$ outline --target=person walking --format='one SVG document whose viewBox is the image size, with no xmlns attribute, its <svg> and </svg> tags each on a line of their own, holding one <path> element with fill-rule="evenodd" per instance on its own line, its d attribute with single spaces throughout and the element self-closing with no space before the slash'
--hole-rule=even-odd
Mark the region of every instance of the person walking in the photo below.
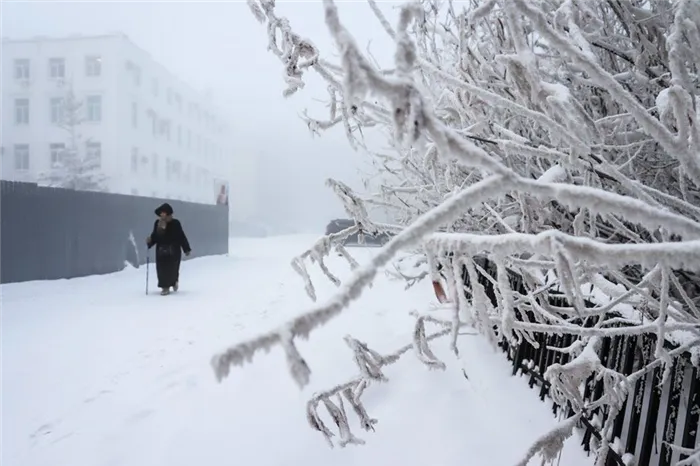
<svg viewBox="0 0 700 466">
<path fill-rule="evenodd" d="M 179 272 L 182 252 L 189 256 L 191 252 L 191 248 L 180 221 L 173 217 L 174 210 L 167 202 L 156 208 L 155 213 L 158 217 L 154 224 L 152 233 L 146 240 L 149 249 L 156 245 L 155 257 L 158 285 L 161 290 L 161 295 L 169 295 L 171 287 L 176 292 L 179 287 Z"/>
</svg>

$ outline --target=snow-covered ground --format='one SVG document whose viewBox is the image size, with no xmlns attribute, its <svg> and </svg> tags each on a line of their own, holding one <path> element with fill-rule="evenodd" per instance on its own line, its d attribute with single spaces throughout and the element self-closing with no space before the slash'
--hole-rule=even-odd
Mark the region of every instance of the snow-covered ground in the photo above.
<svg viewBox="0 0 700 466">
<path fill-rule="evenodd" d="M 351 353 L 341 337 L 349 333 L 381 352 L 390 352 L 409 342 L 414 320 L 407 311 L 424 310 L 435 300 L 427 282 L 404 292 L 403 284 L 380 275 L 373 288 L 347 312 L 299 345 L 313 372 L 311 386 L 301 392 L 289 377 L 281 350 L 257 357 L 255 364 L 237 370 L 221 384 L 216 383 L 209 361 L 213 354 L 228 345 L 281 323 L 309 306 L 300 278 L 292 271 L 288 260 L 314 242 L 310 236 L 232 240 L 229 256 L 197 259 L 183 264 L 181 293 L 166 297 L 144 294 L 145 269 L 64 281 L 2 285 L 2 466 L 143 466 L 294 465 L 513 466 L 538 436 L 556 424 L 548 404 L 542 403 L 523 379 L 510 377 L 511 369 L 502 353 L 493 351 L 480 336 L 462 337 L 460 360 L 449 353 L 446 341 L 432 344 L 437 356 L 449 364 L 446 372 L 428 371 L 411 353 L 385 370 L 389 383 L 370 387 L 364 397 L 370 416 L 380 419 L 374 434 L 355 430 L 368 443 L 364 446 L 329 449 L 322 435 L 307 427 L 304 405 L 314 391 L 326 389 L 357 375 Z M 568 441 L 559 464 L 570 466 L 591 465 L 574 436 Z M 327 298 L 336 288 L 315 273 L 319 299 Z M 331 270 L 349 272 L 339 258 L 330 259 Z M 374 250 L 352 250 L 361 262 Z"/>
</svg>

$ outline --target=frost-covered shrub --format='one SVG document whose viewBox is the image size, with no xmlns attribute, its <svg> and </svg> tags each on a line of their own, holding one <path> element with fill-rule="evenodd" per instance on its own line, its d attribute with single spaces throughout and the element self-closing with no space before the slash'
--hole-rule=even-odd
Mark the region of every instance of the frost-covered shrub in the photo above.
<svg viewBox="0 0 700 466">
<path fill-rule="evenodd" d="M 456 352 L 459 326 L 472 325 L 491 339 L 532 340 L 532 332 L 567 333 L 578 337 L 568 351 L 574 356 L 569 364 L 553 366 L 545 373 L 556 401 L 573 405 L 577 414 L 535 444 L 527 457 L 539 453 L 549 459 L 591 402 L 618 410 L 630 381 L 651 368 L 664 367 L 666 377 L 674 358 L 690 350 L 697 365 L 700 340 L 700 48 L 700 3 L 693 0 L 668 1 L 490 0 L 462 3 L 426 1 L 404 5 L 394 28 L 373 0 L 367 2 L 379 25 L 395 42 L 395 68 L 381 69 L 367 57 L 343 25 L 333 1 L 324 1 L 325 21 L 340 50 L 340 64 L 322 59 L 319 50 L 276 13 L 274 0 L 249 1 L 253 14 L 268 28 L 270 50 L 283 61 L 288 96 L 303 88 L 305 72 L 315 72 L 328 83 L 331 111 L 327 120 L 305 118 L 314 133 L 342 124 L 350 144 L 372 154 L 382 186 L 377 193 L 360 195 L 336 180 L 329 183 L 357 224 L 346 231 L 325 237 L 293 261 L 312 300 L 316 293 L 305 267 L 315 261 L 333 282 L 342 285 L 322 261 L 334 247 L 357 270 L 331 301 L 317 305 L 281 329 L 234 346 L 212 359 L 218 378 L 227 376 L 231 366 L 249 360 L 256 351 L 280 344 L 285 349 L 293 377 L 303 386 L 311 372 L 293 343 L 339 314 L 371 284 L 375 274 L 402 250 L 421 247 L 434 281 L 440 268 L 456 311 L 449 322 L 418 315 L 412 344 L 389 356 L 378 355 L 361 342 L 348 338 L 360 368 L 360 377 L 315 397 L 309 404 L 309 423 L 329 438 L 332 434 L 315 412 L 322 403 L 339 427 L 341 444 L 362 442 L 350 432 L 343 404 L 349 402 L 368 430 L 373 425 L 359 399 L 365 387 L 382 377 L 381 368 L 412 348 L 428 367 L 445 367 L 430 350 L 428 340 L 449 335 Z M 654 359 L 640 372 L 627 376 L 603 367 L 598 358 L 599 338 L 623 333 L 657 335 Z M 368 264 L 358 265 L 339 243 L 350 234 L 389 231 L 397 234 Z M 384 128 L 392 153 L 375 153 L 363 143 L 361 128 Z M 601 398 L 590 402 L 578 399 L 578 384 L 595 373 L 606 386 Z M 477 279 L 483 269 L 474 257 L 487 257 L 493 267 L 494 306 Z M 370 220 L 368 205 L 380 205 L 390 210 L 395 220 L 390 226 Z M 566 306 L 550 306 L 542 297 L 553 291 L 566 295 Z M 471 279 L 469 293 L 459 291 L 464 270 Z M 424 323 L 432 321 L 442 329 L 428 336 Z M 518 290 L 510 285 L 513 272 L 522 278 Z M 615 416 L 610 416 L 602 429 L 607 433 Z M 672 352 L 663 345 L 669 340 L 677 346 Z M 605 439 L 599 451 L 609 448 Z"/>
</svg>

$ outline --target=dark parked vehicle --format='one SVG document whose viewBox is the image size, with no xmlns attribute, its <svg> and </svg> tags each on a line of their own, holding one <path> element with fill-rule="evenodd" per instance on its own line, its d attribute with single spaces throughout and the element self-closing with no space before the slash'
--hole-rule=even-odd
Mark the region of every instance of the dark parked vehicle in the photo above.
<svg viewBox="0 0 700 466">
<path fill-rule="evenodd" d="M 378 233 L 376 236 L 364 231 L 364 241 L 362 245 L 360 242 L 359 233 L 352 234 L 343 241 L 343 245 L 348 246 L 381 246 L 390 240 L 390 235 L 384 232 Z M 350 219 L 334 219 L 326 227 L 326 235 L 337 233 L 354 226 L 355 224 L 354 220 Z"/>
</svg>

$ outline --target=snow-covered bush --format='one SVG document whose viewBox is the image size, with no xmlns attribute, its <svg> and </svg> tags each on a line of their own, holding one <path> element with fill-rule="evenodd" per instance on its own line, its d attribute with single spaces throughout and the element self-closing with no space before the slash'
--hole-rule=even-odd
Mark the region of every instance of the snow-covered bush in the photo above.
<svg viewBox="0 0 700 466">
<path fill-rule="evenodd" d="M 65 142 L 57 154 L 56 160 L 52 160 L 50 170 L 40 175 L 40 183 L 53 187 L 77 190 L 94 191 L 104 191 L 106 178 L 101 168 L 101 153 L 91 146 L 92 142 L 84 139 L 81 130 L 81 126 L 84 121 L 83 112 L 83 102 L 76 97 L 71 84 L 61 100 L 59 127 L 65 131 Z"/>
<path fill-rule="evenodd" d="M 371 153 L 382 185 L 378 192 L 360 196 L 338 181 L 329 182 L 356 223 L 350 230 L 325 237 L 293 261 L 312 299 L 316 296 L 305 266 L 310 258 L 341 288 L 332 300 L 315 306 L 283 328 L 232 347 L 212 359 L 218 379 L 226 378 L 231 367 L 251 359 L 255 352 L 279 344 L 285 349 L 293 377 L 301 386 L 307 383 L 311 371 L 293 343 L 339 314 L 371 284 L 375 274 L 401 250 L 423 247 L 434 281 L 442 269 L 455 310 L 451 322 L 418 315 L 413 344 L 387 357 L 348 337 L 362 374 L 356 379 L 317 396 L 309 403 L 309 423 L 330 438 L 332 432 L 320 421 L 315 408 L 323 403 L 340 429 L 341 444 L 362 442 L 350 432 L 342 400 L 349 402 L 367 430 L 373 427 L 359 397 L 370 383 L 384 379 L 380 369 L 412 348 L 430 368 L 445 367 L 429 349 L 429 339 L 450 335 L 456 352 L 459 326 L 472 325 L 492 340 L 532 341 L 533 332 L 576 335 L 571 363 L 552 366 L 545 375 L 558 402 L 570 402 L 577 413 L 527 452 L 549 458 L 588 406 L 578 398 L 578 385 L 593 374 L 605 380 L 603 397 L 589 403 L 620 409 L 630 382 L 658 366 L 669 370 L 675 357 L 690 350 L 697 366 L 700 344 L 700 3 L 694 0 L 619 0 L 599 3 L 574 0 L 489 0 L 460 3 L 425 0 L 403 6 L 395 28 L 373 0 L 367 2 L 378 24 L 395 42 L 395 68 L 382 69 L 364 54 L 344 25 L 332 0 L 324 0 L 325 20 L 341 54 L 339 65 L 323 59 L 313 43 L 295 32 L 287 19 L 277 16 L 273 0 L 248 1 L 255 17 L 269 29 L 269 49 L 283 61 L 288 96 L 304 88 L 304 74 L 313 71 L 328 83 L 331 113 L 327 120 L 305 119 L 314 133 L 341 124 L 351 145 Z M 600 338 L 620 334 L 653 334 L 657 338 L 655 360 L 630 377 L 604 368 L 597 355 Z M 398 234 L 367 264 L 357 265 L 338 242 L 357 231 L 373 234 L 384 230 Z M 342 286 L 322 261 L 334 246 L 357 270 Z M 394 152 L 376 154 L 362 142 L 363 128 L 382 128 Z M 392 225 L 374 223 L 366 212 L 371 203 L 390 209 L 395 220 Z M 483 285 L 483 257 L 493 266 L 493 301 L 487 298 Z M 552 291 L 566 295 L 566 306 L 552 306 L 547 298 Z M 433 320 L 442 330 L 426 336 L 425 323 Z M 520 276 L 520 287 L 512 287 L 512 275 Z M 615 416 L 610 416 L 602 429 L 607 432 Z M 469 277 L 469 291 L 462 284 L 463 273 Z M 599 452 L 610 448 L 604 438 Z M 669 340 L 677 349 L 665 348 Z"/>
</svg>

